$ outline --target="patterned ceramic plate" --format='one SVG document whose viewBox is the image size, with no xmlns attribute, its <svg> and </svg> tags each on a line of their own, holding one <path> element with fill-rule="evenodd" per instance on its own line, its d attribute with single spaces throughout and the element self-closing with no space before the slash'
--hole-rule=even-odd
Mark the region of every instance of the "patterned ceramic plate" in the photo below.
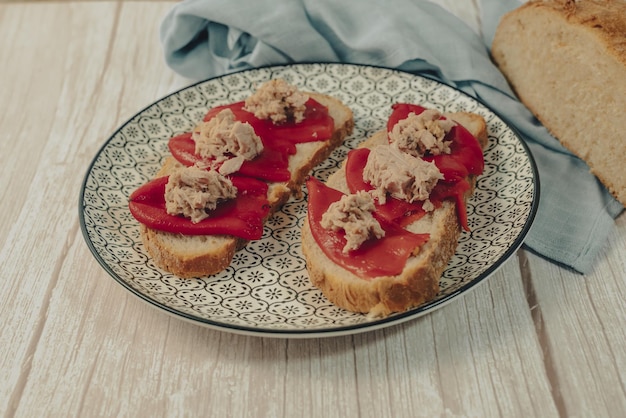
<svg viewBox="0 0 626 418">
<path fill-rule="evenodd" d="M 382 68 L 341 64 L 299 64 L 249 70 L 215 78 L 187 87 L 160 100 L 140 112 L 116 131 L 95 157 L 85 177 L 79 203 L 80 220 L 85 239 L 94 256 L 109 274 L 131 292 L 152 305 L 176 316 L 216 329 L 254 335 L 295 338 L 328 336 L 360 332 L 392 325 L 427 313 L 465 292 L 494 272 L 521 244 L 533 220 L 538 200 L 538 183 L 536 168 L 527 148 L 509 126 L 488 108 L 459 91 L 424 77 Z M 210 107 L 244 99 L 264 80 L 281 77 L 303 89 L 334 95 L 353 109 L 356 125 L 353 135 L 312 173 L 323 180 L 338 167 L 348 151 L 377 130 L 383 129 L 394 102 L 411 102 L 448 112 L 469 111 L 483 115 L 488 125 L 490 144 L 485 154 L 485 172 L 478 180 L 476 194 L 467 205 L 471 233 L 463 233 L 456 253 L 441 279 L 441 290 L 435 300 L 404 313 L 376 321 L 335 307 L 310 283 L 301 250 L 300 231 L 306 212 L 306 197 L 290 200 L 266 225 L 263 238 L 237 252 L 230 267 L 218 275 L 194 279 L 182 279 L 157 268 L 146 253 L 139 235 L 138 224 L 130 214 L 127 204 L 130 193 L 154 176 L 168 152 L 167 142 L 171 136 L 190 130 Z"/>
</svg>

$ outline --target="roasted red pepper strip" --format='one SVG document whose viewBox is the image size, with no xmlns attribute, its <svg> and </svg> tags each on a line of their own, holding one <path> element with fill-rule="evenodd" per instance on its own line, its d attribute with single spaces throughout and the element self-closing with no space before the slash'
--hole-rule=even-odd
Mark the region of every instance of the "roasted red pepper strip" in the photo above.
<svg viewBox="0 0 626 418">
<path fill-rule="evenodd" d="M 385 204 L 381 205 L 375 202 L 377 215 L 391 222 L 397 223 L 401 226 L 406 226 L 424 216 L 426 212 L 422 207 L 423 202 L 415 202 L 411 203 L 388 196 Z M 451 198 L 457 203 L 457 212 L 460 223 L 464 229 L 468 230 L 466 209 L 463 197 L 470 187 L 467 179 L 463 178 L 456 181 L 439 181 L 431 193 L 429 201 L 438 209 L 444 200 Z M 353 150 L 348 153 L 346 164 L 346 180 L 351 193 L 363 190 L 368 191 L 374 188 L 363 180 L 363 172 L 370 150 L 363 148 Z"/>
<path fill-rule="evenodd" d="M 288 169 L 288 155 L 271 148 L 265 147 L 263 153 L 253 160 L 244 162 L 237 173 L 241 175 L 252 177 L 265 181 L 276 182 L 285 182 L 290 180 L 291 175 Z M 188 167 L 204 160 L 195 154 L 195 142 L 192 138 L 190 133 L 185 133 L 171 138 L 168 144 L 170 151 L 175 159 Z"/>
<path fill-rule="evenodd" d="M 405 226 L 415 221 L 424 216 L 426 212 L 422 208 L 422 202 L 411 203 L 397 199 L 388 196 L 385 204 L 381 204 L 375 203 L 377 214 L 388 221 L 397 223 L 401 226 Z M 345 171 L 346 169 L 346 180 L 351 193 L 355 193 L 362 190 L 367 191 L 375 189 L 371 185 L 363 180 L 363 171 L 369 155 L 370 150 L 366 148 L 358 148 L 350 151 L 347 157 Z M 434 202 L 435 205 L 440 204 L 440 202 Z"/>
<path fill-rule="evenodd" d="M 312 235 L 324 253 L 336 264 L 365 279 L 371 279 L 382 276 L 394 276 L 400 274 L 413 251 L 427 242 L 429 238 L 429 234 L 414 234 L 400 227 L 381 218 L 377 218 L 385 232 L 385 236 L 379 239 L 366 241 L 360 248 L 346 253 L 342 252 L 346 243 L 344 231 L 334 232 L 321 227 L 321 218 L 331 204 L 338 201 L 344 194 L 325 185 L 318 180 L 312 177 L 307 180 L 308 196 L 308 219 Z"/>
<path fill-rule="evenodd" d="M 278 182 L 289 181 L 291 176 L 288 167 L 289 156 L 296 154 L 296 144 L 326 140 L 332 136 L 334 129 L 334 121 L 328 112 L 327 108 L 313 99 L 308 99 L 303 120 L 298 123 L 292 122 L 276 125 L 270 121 L 256 118 L 253 114 L 243 109 L 245 102 L 239 102 L 213 108 L 204 116 L 204 121 L 208 121 L 222 110 L 227 108 L 233 111 L 236 120 L 249 123 L 261 139 L 265 150 L 253 160 L 244 162 L 238 174 L 254 177 L 265 181 Z M 168 144 L 171 154 L 182 164 L 189 166 L 197 162 L 204 161 L 201 157 L 195 154 L 195 145 L 190 132 L 173 137 Z"/>
<path fill-rule="evenodd" d="M 230 235 L 249 240 L 255 240 L 261 238 L 263 231 L 263 221 L 269 211 L 269 207 L 266 195 L 268 187 L 266 183 L 250 178 L 233 176 L 231 180 L 238 191 L 236 198 L 220 203 L 216 209 L 211 212 L 209 217 L 197 223 L 193 223 L 190 219 L 181 216 L 171 215 L 166 212 L 164 195 L 168 176 L 157 178 L 143 185 L 131 194 L 129 205 L 132 215 L 140 222 L 151 228 L 162 231 L 187 235 Z"/>
<path fill-rule="evenodd" d="M 454 199 L 457 204 L 457 212 L 460 224 L 465 230 L 469 230 L 464 196 L 470 189 L 467 176 L 481 174 L 484 168 L 484 158 L 480 145 L 474 136 L 461 125 L 457 123 L 447 135 L 446 140 L 453 141 L 450 145 L 451 153 L 434 156 L 424 156 L 424 160 L 434 162 L 444 176 L 444 180 L 438 182 L 429 199 L 437 209 L 445 199 Z M 405 226 L 418 219 L 425 214 L 421 202 L 410 203 L 401 201 L 390 197 L 385 205 L 380 205 L 376 208 L 379 215 Z M 370 150 L 357 149 L 349 152 L 346 170 L 346 177 L 352 193 L 361 190 L 371 190 L 372 186 L 363 181 L 362 173 Z M 391 131 L 397 122 L 408 117 L 410 113 L 420 114 L 426 109 L 421 106 L 412 104 L 400 103 L 392 106 L 393 111 L 388 120 L 387 131 Z"/>
<path fill-rule="evenodd" d="M 466 128 L 457 123 L 447 135 L 446 140 L 452 139 L 451 150 L 451 154 L 444 154 L 437 156 L 425 156 L 424 159 L 428 161 L 434 161 L 437 166 L 444 175 L 445 181 L 454 181 L 466 176 L 468 174 L 478 175 L 482 173 L 484 168 L 484 159 L 482 150 L 477 140 Z M 406 119 L 410 113 L 420 114 L 426 109 L 419 105 L 403 103 L 397 103 L 392 106 L 392 112 L 388 120 L 387 127 L 387 131 L 391 132 L 396 123 L 401 120 Z"/>
</svg>

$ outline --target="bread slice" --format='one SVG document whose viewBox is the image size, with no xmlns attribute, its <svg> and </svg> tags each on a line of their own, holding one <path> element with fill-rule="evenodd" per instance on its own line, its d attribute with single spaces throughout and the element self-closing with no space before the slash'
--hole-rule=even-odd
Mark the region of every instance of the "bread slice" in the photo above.
<svg viewBox="0 0 626 418">
<path fill-rule="evenodd" d="M 199 277 L 218 273 L 229 266 L 236 251 L 247 244 L 246 240 L 232 236 L 223 235 L 213 236 L 188 236 L 155 230 L 140 224 L 140 234 L 145 247 L 157 266 L 181 277 Z M 268 196 L 270 207 L 269 217 L 273 213 L 294 194 L 299 194 L 303 183 L 312 169 L 328 157 L 333 150 L 342 143 L 344 139 L 352 133 L 354 124 L 352 111 L 339 100 L 330 96 L 306 92 L 309 96 L 328 108 L 330 114 L 334 121 L 334 133 L 329 140 L 316 142 L 300 143 L 296 145 L 297 153 L 289 157 L 289 170 L 292 176 L 288 182 L 277 182 L 269 183 Z M 166 175 L 181 164 L 172 157 L 168 157 L 156 177 Z"/>
<path fill-rule="evenodd" d="M 402 272 L 396 276 L 383 276 L 365 280 L 335 264 L 326 256 L 313 237 L 307 219 L 302 229 L 302 248 L 307 264 L 310 280 L 333 303 L 347 310 L 368 314 L 374 317 L 386 316 L 394 312 L 402 312 L 434 298 L 439 290 L 439 279 L 456 250 L 461 231 L 455 201 L 446 200 L 441 207 L 405 228 L 416 233 L 430 233 L 430 239 L 420 250 L 418 254 L 409 258 Z M 479 141 L 483 150 L 486 146 L 488 139 L 485 120 L 480 115 L 464 112 L 445 115 L 469 130 Z M 345 164 L 328 178 L 326 185 L 348 194 L 349 190 L 345 180 Z M 387 142 L 386 132 L 380 131 L 358 146 L 370 148 Z M 472 187 L 465 198 L 470 197 L 475 185 L 475 178 L 471 178 L 470 183 Z"/>
<path fill-rule="evenodd" d="M 622 204 L 626 206 L 626 166 L 623 162 L 626 151 L 626 119 L 623 114 L 626 107 L 626 2 L 617 0 L 583 0 L 577 1 L 532 1 L 510 12 L 501 19 L 492 46 L 492 57 L 520 99 L 553 135 L 568 149 L 587 163 L 591 171 Z"/>
</svg>

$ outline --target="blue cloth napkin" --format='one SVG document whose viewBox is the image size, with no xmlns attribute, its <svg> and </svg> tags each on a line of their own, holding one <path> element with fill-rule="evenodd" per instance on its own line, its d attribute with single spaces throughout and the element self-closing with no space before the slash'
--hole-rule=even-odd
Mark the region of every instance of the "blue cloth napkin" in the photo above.
<svg viewBox="0 0 626 418">
<path fill-rule="evenodd" d="M 160 35 L 167 65 L 183 76 L 196 81 L 240 70 L 267 65 L 301 62 L 341 62 L 383 66 L 432 76 L 481 100 L 518 129 L 534 156 L 540 175 L 540 202 L 534 224 L 524 242 L 525 246 L 544 257 L 583 273 L 591 272 L 596 257 L 604 245 L 616 217 L 624 209 L 591 174 L 585 164 L 562 147 L 515 97 L 503 76 L 490 60 L 489 50 L 500 16 L 522 4 L 516 0 L 481 0 L 482 34 L 478 34 L 453 15 L 437 5 L 425 0 L 366 1 L 352 0 L 186 0 L 175 5 L 162 22 Z"/>
</svg>

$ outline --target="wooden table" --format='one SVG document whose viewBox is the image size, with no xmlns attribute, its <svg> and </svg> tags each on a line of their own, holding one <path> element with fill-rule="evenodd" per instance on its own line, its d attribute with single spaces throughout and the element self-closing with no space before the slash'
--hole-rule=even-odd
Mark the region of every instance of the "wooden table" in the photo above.
<svg viewBox="0 0 626 418">
<path fill-rule="evenodd" d="M 205 328 L 171 317 L 140 301 L 112 279 L 91 255 L 80 231 L 77 207 L 80 186 L 89 163 L 102 144 L 118 126 L 151 102 L 189 83 L 164 65 L 157 32 L 160 21 L 175 2 L 68 1 L 0 3 L 0 206 L 0 415 L 8 417 L 171 416 L 298 417 L 302 416 L 351 417 L 502 417 L 626 416 L 626 216 L 619 217 L 593 272 L 582 277 L 522 249 L 482 285 L 432 314 L 392 327 L 348 336 L 300 340 L 243 336 Z M 479 24 L 473 0 L 440 2 L 477 28 Z"/>
</svg>

